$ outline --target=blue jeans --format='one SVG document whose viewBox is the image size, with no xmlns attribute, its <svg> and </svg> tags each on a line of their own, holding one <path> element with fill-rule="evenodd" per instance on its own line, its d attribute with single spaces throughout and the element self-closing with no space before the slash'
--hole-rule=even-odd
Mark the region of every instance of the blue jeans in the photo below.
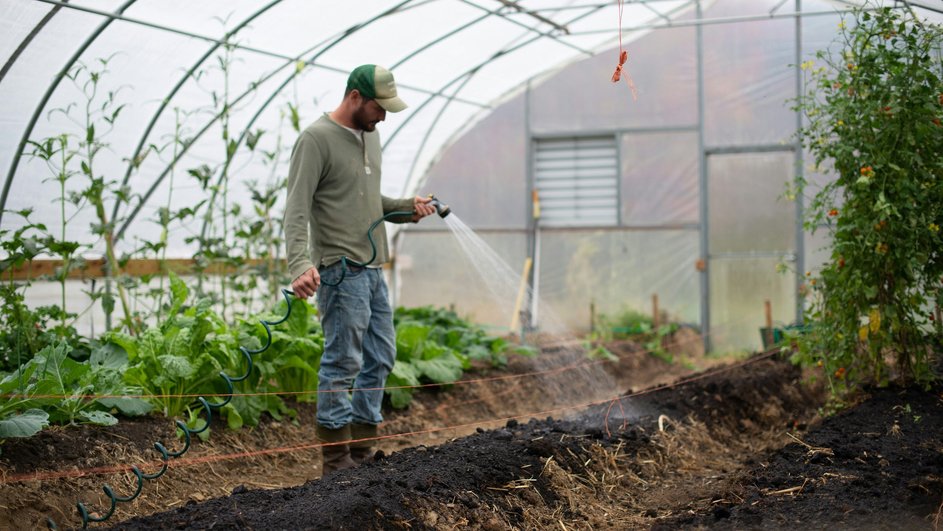
<svg viewBox="0 0 943 531">
<path fill-rule="evenodd" d="M 350 266 L 339 285 L 330 287 L 323 282 L 336 283 L 342 276 L 342 266 L 340 262 L 319 269 L 323 281 L 317 292 L 317 303 L 324 335 L 324 348 L 319 369 L 317 423 L 329 429 L 337 429 L 352 422 L 375 425 L 382 422 L 381 406 L 386 380 L 394 364 L 396 353 L 393 314 L 388 297 L 388 290 L 381 270 L 377 268 L 362 268 Z"/>
</svg>

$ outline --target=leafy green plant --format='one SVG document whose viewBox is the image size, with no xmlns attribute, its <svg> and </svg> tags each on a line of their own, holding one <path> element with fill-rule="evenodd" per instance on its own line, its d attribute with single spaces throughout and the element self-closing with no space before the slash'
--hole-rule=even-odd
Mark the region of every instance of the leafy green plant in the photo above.
<svg viewBox="0 0 943 531">
<path fill-rule="evenodd" d="M 80 423 L 112 425 L 119 421 L 110 411 L 116 410 L 129 416 L 146 414 L 152 408 L 145 401 L 124 396 L 136 390 L 122 383 L 121 374 L 127 364 L 127 357 L 123 352 L 106 345 L 94 349 L 88 362 L 79 362 L 69 357 L 70 347 L 64 342 L 46 347 L 26 363 L 0 381 L 0 393 L 12 397 L 0 406 L 0 419 L 6 422 L 0 432 L 0 437 L 28 436 L 39 431 L 48 422 L 73 424 Z M 46 413 L 45 418 L 36 410 Z"/>
<path fill-rule="evenodd" d="M 604 314 L 600 314 L 594 327 L 602 332 L 611 334 L 610 339 L 617 338 L 624 338 L 651 333 L 654 326 L 654 322 L 650 315 L 630 309 L 626 309 L 621 312 L 611 316 Z"/>
<path fill-rule="evenodd" d="M 0 443 L 4 439 L 10 438 L 31 437 L 45 428 L 49 426 L 49 414 L 40 409 L 32 408 L 16 414 L 0 412 Z"/>
<path fill-rule="evenodd" d="M 285 401 L 275 393 L 283 393 L 299 402 L 317 402 L 318 369 L 323 348 L 323 334 L 317 318 L 317 311 L 306 300 L 291 298 L 291 313 L 284 323 L 271 327 L 272 341 L 268 349 L 254 356 L 253 372 L 246 381 L 239 384 L 237 388 L 251 392 L 253 396 L 239 396 L 234 399 L 231 406 L 226 407 L 229 426 L 236 429 L 244 424 L 257 425 L 262 413 L 267 413 L 280 420 L 285 414 L 295 417 L 296 411 L 288 407 Z M 274 313 L 259 315 L 241 325 L 242 335 L 254 338 L 260 347 L 266 343 L 266 331 L 260 320 L 275 322 L 282 318 L 287 310 L 286 302 L 282 302 L 276 308 Z"/>
<path fill-rule="evenodd" d="M 146 393 L 154 396 L 148 400 L 163 414 L 172 417 L 180 417 L 198 395 L 226 392 L 225 383 L 219 375 L 222 370 L 235 376 L 240 369 L 245 370 L 235 337 L 231 335 L 225 322 L 213 311 L 209 300 L 203 299 L 184 309 L 190 291 L 182 280 L 171 272 L 170 279 L 172 297 L 167 319 L 163 323 L 148 328 L 136 338 L 119 332 L 108 333 L 103 339 L 121 348 L 128 354 L 129 366 L 124 375 L 124 382 L 141 388 Z"/>
<path fill-rule="evenodd" d="M 802 69 L 808 73 L 808 92 L 796 103 L 809 122 L 798 134 L 820 165 L 831 165 L 834 178 L 815 193 L 808 205 L 805 229 L 813 231 L 824 225 L 832 238 L 831 256 L 816 277 L 809 276 L 811 299 L 807 317 L 812 329 L 798 338 L 797 362 L 821 366 L 835 395 L 862 383 L 886 384 L 891 377 L 891 362 L 902 380 L 925 384 L 933 379 L 927 345 L 934 337 L 939 341 L 941 330 L 931 311 L 942 302 L 943 199 L 943 83 L 940 54 L 943 38 L 940 27 L 919 22 L 910 11 L 881 8 L 857 11 L 852 24 L 841 23 L 837 50 L 818 52 L 816 61 L 803 62 Z M 809 183 L 798 177 L 794 193 L 805 193 Z"/>
<path fill-rule="evenodd" d="M 592 340 L 586 339 L 583 343 L 583 347 L 586 353 L 586 356 L 590 359 L 598 359 L 608 361 L 619 361 L 618 357 L 602 344 L 593 344 Z"/>
<path fill-rule="evenodd" d="M 404 408 L 411 402 L 413 390 L 409 387 L 429 383 L 449 384 L 456 381 L 471 367 L 471 360 L 485 361 L 493 366 L 502 366 L 508 362 L 507 356 L 509 352 L 524 355 L 535 355 L 536 351 L 532 348 L 511 345 L 506 339 L 487 335 L 480 327 L 475 326 L 460 318 L 452 311 L 427 306 L 411 309 L 397 308 L 394 314 L 396 333 L 397 358 L 392 372 L 387 381 L 387 392 L 394 408 Z"/>
<path fill-rule="evenodd" d="M 6 274 L 7 282 L 0 285 L 0 371 L 11 371 L 28 361 L 35 354 L 44 348 L 65 339 L 78 347 L 84 347 L 85 341 L 80 338 L 70 320 L 75 317 L 62 307 L 51 305 L 31 308 L 26 304 L 24 293 L 30 282 L 16 282 L 12 273 L 17 269 L 30 267 L 34 259 L 44 253 L 59 252 L 61 242 L 51 235 L 44 224 L 31 221 L 32 208 L 14 212 L 24 219 L 22 225 L 15 230 L 0 230 L 0 248 L 5 256 L 0 262 L 0 274 Z"/>
<path fill-rule="evenodd" d="M 317 310 L 305 300 L 295 298 L 291 299 L 291 314 L 285 323 L 272 330 L 272 345 L 268 351 L 262 353 L 260 363 L 272 363 L 272 373 L 275 381 L 280 389 L 296 393 L 297 401 L 317 401 L 316 391 L 318 384 L 317 373 L 323 351 L 323 333 L 320 323 L 317 319 Z M 275 312 L 281 312 L 286 305 L 282 302 Z"/>
<path fill-rule="evenodd" d="M 674 357 L 665 349 L 665 339 L 671 337 L 679 328 L 679 324 L 670 322 L 655 327 L 654 320 L 648 315 L 629 308 L 611 317 L 601 313 L 594 324 L 595 338 L 604 341 L 616 339 L 629 339 L 641 343 L 650 354 L 668 363 L 674 363 Z M 611 359 L 604 354 L 591 350 L 592 357 L 601 355 L 607 359 Z"/>
<path fill-rule="evenodd" d="M 272 344 L 263 353 L 251 354 L 265 344 L 267 334 L 258 319 L 277 321 L 284 313 L 259 315 L 252 321 L 230 327 L 214 309 L 212 299 L 202 298 L 188 306 L 189 289 L 179 277 L 170 271 L 171 302 L 166 319 L 158 325 L 150 327 L 137 337 L 115 332 L 106 335 L 106 340 L 128 354 L 129 364 L 123 380 L 143 389 L 153 403 L 165 416 L 186 418 L 187 425 L 196 430 L 204 425 L 202 406 L 195 400 L 200 396 L 207 396 L 210 403 L 221 403 L 231 391 L 235 396 L 219 409 L 231 429 L 238 429 L 245 425 L 255 426 L 265 412 L 276 419 L 295 414 L 277 393 L 302 391 L 301 397 L 317 388 L 317 365 L 323 345 L 319 327 L 314 319 L 315 311 L 305 302 L 297 299 L 292 302 L 292 314 L 287 322 L 272 328 Z M 244 375 L 249 375 L 230 389 L 221 373 L 235 379 Z M 252 360 L 251 371 L 243 349 L 249 350 Z"/>
<path fill-rule="evenodd" d="M 72 315 L 65 315 L 60 307 L 53 305 L 46 305 L 31 309 L 26 303 L 24 296 L 16 286 L 0 285 L 0 371 L 8 372 L 14 370 L 31 359 L 38 352 L 49 346 L 65 340 L 75 345 L 76 351 L 72 353 L 73 357 L 82 359 L 87 357 L 87 343 L 71 325 L 64 327 L 58 323 Z"/>
</svg>

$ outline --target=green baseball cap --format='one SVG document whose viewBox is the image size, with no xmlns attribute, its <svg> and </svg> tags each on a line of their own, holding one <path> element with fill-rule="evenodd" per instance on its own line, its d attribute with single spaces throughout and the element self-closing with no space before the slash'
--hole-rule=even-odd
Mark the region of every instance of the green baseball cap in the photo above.
<svg viewBox="0 0 943 531">
<path fill-rule="evenodd" d="M 379 105 L 386 111 L 396 113 L 408 108 L 406 103 L 398 97 L 393 75 L 390 71 L 381 66 L 370 64 L 360 66 L 353 70 L 349 76 L 347 84 L 347 91 L 357 89 L 361 95 L 367 98 L 376 100 Z"/>
</svg>

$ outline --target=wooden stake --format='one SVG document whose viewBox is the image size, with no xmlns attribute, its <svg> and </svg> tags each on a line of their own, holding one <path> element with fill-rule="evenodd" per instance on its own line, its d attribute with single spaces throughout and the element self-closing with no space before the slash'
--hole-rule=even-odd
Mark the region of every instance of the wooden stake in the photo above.
<svg viewBox="0 0 943 531">
<path fill-rule="evenodd" d="M 530 271 L 533 261 L 531 257 L 527 257 L 524 264 L 521 281 L 518 294 L 512 314 L 512 318 L 509 328 L 512 331 L 517 329 L 520 325 L 520 313 L 526 291 Z"/>
<path fill-rule="evenodd" d="M 652 297 L 653 319 L 653 328 L 656 332 L 660 326 L 659 307 L 658 294 L 653 294 Z"/>
<path fill-rule="evenodd" d="M 774 337 L 773 330 L 771 303 L 768 299 L 764 301 L 765 311 L 766 332 L 767 347 L 771 347 L 773 345 L 773 341 Z"/>
</svg>

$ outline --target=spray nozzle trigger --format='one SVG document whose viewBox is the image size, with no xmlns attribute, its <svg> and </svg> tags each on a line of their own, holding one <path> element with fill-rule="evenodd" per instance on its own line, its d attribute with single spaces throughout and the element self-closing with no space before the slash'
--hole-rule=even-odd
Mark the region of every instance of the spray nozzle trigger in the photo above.
<svg viewBox="0 0 943 531">
<path fill-rule="evenodd" d="M 449 206 L 443 203 L 437 198 L 433 194 L 429 194 L 429 198 L 431 199 L 430 204 L 434 206 L 438 214 L 441 218 L 445 218 L 449 215 L 451 211 Z"/>
</svg>

